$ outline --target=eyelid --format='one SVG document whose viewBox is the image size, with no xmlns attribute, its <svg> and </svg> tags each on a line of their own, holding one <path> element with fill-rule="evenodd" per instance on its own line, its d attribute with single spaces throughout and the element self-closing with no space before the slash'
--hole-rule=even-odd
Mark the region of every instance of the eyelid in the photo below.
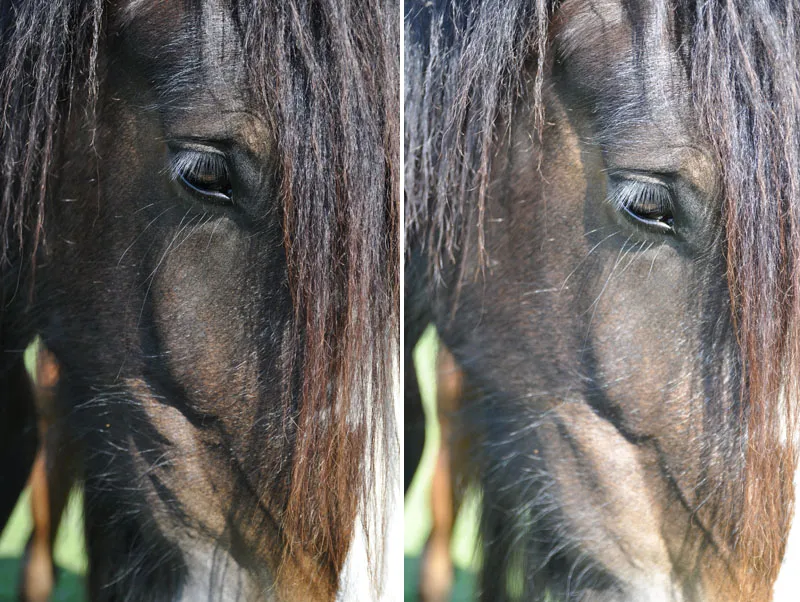
<svg viewBox="0 0 800 602">
<path fill-rule="evenodd" d="M 610 177 L 607 201 L 613 208 L 617 214 L 621 214 L 629 221 L 642 228 L 658 232 L 662 234 L 675 234 L 673 211 L 674 206 L 672 185 L 658 178 L 644 174 L 621 175 Z"/>
<path fill-rule="evenodd" d="M 182 148 L 174 150 L 171 154 L 169 165 L 169 175 L 172 180 L 178 180 L 186 174 L 197 173 L 210 173 L 217 176 L 230 176 L 225 155 L 219 151 L 213 150 L 199 150 L 191 148 Z"/>
<path fill-rule="evenodd" d="M 632 205 L 645 201 L 652 204 L 656 204 L 661 208 L 667 210 L 672 209 L 672 191 L 669 185 L 662 181 L 652 178 L 612 177 L 613 184 L 606 199 L 617 209 L 629 209 Z"/>
</svg>

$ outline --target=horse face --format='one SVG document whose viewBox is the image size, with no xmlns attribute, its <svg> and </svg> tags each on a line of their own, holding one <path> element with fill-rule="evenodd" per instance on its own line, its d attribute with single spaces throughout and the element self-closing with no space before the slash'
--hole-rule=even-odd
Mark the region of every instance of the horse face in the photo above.
<svg viewBox="0 0 800 602">
<path fill-rule="evenodd" d="M 222 599 L 241 596 L 247 599 L 331 599 L 336 588 L 337 570 L 297 550 L 288 559 L 280 524 L 288 493 L 288 474 L 294 430 L 283 411 L 289 351 L 283 348 L 295 312 L 287 278 L 274 128 L 264 104 L 253 99 L 237 27 L 221 2 L 203 2 L 201 15 L 189 10 L 190 4 L 132 2 L 109 15 L 93 161 L 65 162 L 53 219 L 61 232 L 53 240 L 48 286 L 71 292 L 46 329 L 44 338 L 64 364 L 67 404 L 85 400 L 73 422 L 86 447 L 88 524 L 96 596 L 118 587 L 144 597 L 181 595 L 188 600 L 212 591 Z M 85 152 L 87 139 L 75 130 L 75 146 Z M 114 537 L 109 537 L 108 522 L 120 526 Z M 96 177 L 95 186 L 87 193 L 87 182 Z"/>
<path fill-rule="evenodd" d="M 618 1 L 592 3 L 566 2 L 556 14 L 552 71 L 545 85 L 546 123 L 541 147 L 532 141 L 534 111 L 521 108 L 506 127 L 510 133 L 495 165 L 486 222 L 486 269 L 476 279 L 477 252 L 470 255 L 455 317 L 445 328 L 444 338 L 485 398 L 476 413 L 465 411 L 483 437 L 485 508 L 507 508 L 505 516 L 487 511 L 485 528 L 488 541 L 526 532 L 530 592 L 548 586 L 558 599 L 627 600 L 697 600 L 736 599 L 737 586 L 729 571 L 730 545 L 723 534 L 738 462 L 735 451 L 736 375 L 721 235 L 721 201 L 716 166 L 692 108 L 687 72 L 674 40 L 664 32 L 671 16 L 654 12 L 644 17 L 644 53 L 634 57 L 630 19 Z"/>
</svg>

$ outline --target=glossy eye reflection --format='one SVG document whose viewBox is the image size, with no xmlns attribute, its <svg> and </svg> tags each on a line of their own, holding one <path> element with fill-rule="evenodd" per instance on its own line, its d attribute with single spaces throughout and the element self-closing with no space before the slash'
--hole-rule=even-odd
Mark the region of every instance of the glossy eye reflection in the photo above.
<svg viewBox="0 0 800 602">
<path fill-rule="evenodd" d="M 616 177 L 612 179 L 609 201 L 629 219 L 642 226 L 664 233 L 674 233 L 674 224 L 672 194 L 670 187 L 662 181 Z"/>
<path fill-rule="evenodd" d="M 220 204 L 232 204 L 233 192 L 226 159 L 222 153 L 217 151 L 204 151 L 193 149 L 181 149 L 173 152 L 170 163 L 170 171 L 172 179 L 178 181 L 191 193 L 203 200 Z"/>
</svg>

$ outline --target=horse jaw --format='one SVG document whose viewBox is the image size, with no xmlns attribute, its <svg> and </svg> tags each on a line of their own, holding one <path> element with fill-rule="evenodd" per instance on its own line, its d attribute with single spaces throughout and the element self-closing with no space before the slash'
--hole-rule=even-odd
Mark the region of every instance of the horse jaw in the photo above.
<svg viewBox="0 0 800 602">
<path fill-rule="evenodd" d="M 264 592 L 259 590 L 246 570 L 238 564 L 228 552 L 216 546 L 211 542 L 197 541 L 184 541 L 181 547 L 188 571 L 187 577 L 175 602 L 192 602 L 209 598 L 209 592 L 214 592 L 213 599 L 222 602 L 232 602 L 247 601 L 272 602 L 277 599 L 268 591 Z"/>
</svg>

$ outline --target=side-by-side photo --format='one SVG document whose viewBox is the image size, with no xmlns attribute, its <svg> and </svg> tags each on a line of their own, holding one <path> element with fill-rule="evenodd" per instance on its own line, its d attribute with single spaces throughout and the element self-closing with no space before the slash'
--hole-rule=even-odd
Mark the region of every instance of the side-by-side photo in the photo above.
<svg viewBox="0 0 800 602">
<path fill-rule="evenodd" d="M 0 5 L 0 577 L 0 599 L 29 601 L 391 601 L 399 599 L 402 531 L 400 362 L 401 148 L 400 70 L 401 10 L 397 1 L 209 0 L 1 0 Z"/>
<path fill-rule="evenodd" d="M 800 5 L 795 1 L 483 0 L 405 3 L 405 175 L 404 359 L 405 601 L 785 602 L 800 597 L 800 527 L 796 527 L 800 334 Z"/>
<path fill-rule="evenodd" d="M 0 602 L 798 602 L 800 594 L 800 0 L 0 0 Z"/>
</svg>

